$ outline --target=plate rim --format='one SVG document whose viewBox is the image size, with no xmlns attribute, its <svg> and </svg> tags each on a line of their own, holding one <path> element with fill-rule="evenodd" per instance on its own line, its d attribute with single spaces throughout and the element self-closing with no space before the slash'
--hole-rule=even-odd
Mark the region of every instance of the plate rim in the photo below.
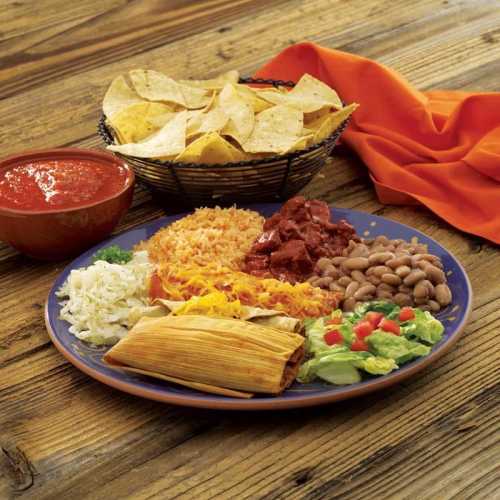
<svg viewBox="0 0 500 500">
<path fill-rule="evenodd" d="M 403 367 L 390 374 L 364 381 L 360 385 L 343 386 L 341 391 L 299 395 L 291 399 L 273 399 L 272 397 L 259 399 L 247 399 L 227 398 L 227 400 L 212 400 L 201 397 L 156 390 L 136 386 L 126 381 L 122 381 L 109 376 L 85 364 L 61 343 L 51 324 L 49 306 L 49 299 L 55 292 L 55 283 L 62 274 L 71 269 L 74 262 L 95 249 L 128 232 L 146 227 L 165 218 L 170 220 L 169 225 L 190 212 L 156 218 L 133 227 L 101 242 L 74 259 L 58 274 L 47 296 L 44 309 L 44 320 L 50 339 L 60 353 L 73 365 L 87 375 L 104 384 L 127 393 L 152 400 L 181 406 L 219 410 L 247 410 L 251 411 L 270 410 L 280 410 L 322 405 L 353 398 L 377 391 L 404 381 L 416 373 L 423 370 L 451 350 L 461 337 L 470 317 L 473 299 L 473 293 L 470 280 L 464 268 L 456 256 L 437 241 L 418 230 L 400 222 L 370 213 L 352 209 L 339 207 L 341 210 L 361 214 L 397 224 L 415 232 L 417 236 L 423 236 L 445 250 L 452 258 L 464 277 L 467 293 L 467 306 L 462 319 L 449 339 L 426 356 L 415 361 L 409 366 Z M 250 209 L 258 207 L 281 207 L 282 203 L 268 203 L 265 204 L 244 205 L 238 208 Z M 334 212 L 335 208 L 329 205 L 330 210 Z"/>
</svg>

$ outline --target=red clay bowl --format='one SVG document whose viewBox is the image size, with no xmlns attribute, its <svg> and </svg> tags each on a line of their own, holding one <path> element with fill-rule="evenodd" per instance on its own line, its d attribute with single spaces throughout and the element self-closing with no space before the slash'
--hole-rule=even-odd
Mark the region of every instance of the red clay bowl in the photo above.
<svg viewBox="0 0 500 500">
<path fill-rule="evenodd" d="M 60 160 L 65 159 L 92 160 L 106 165 L 123 167 L 126 172 L 125 186 L 115 193 L 101 200 L 71 208 L 47 210 L 25 210 L 2 207 L 0 202 L 0 239 L 8 243 L 24 254 L 38 259 L 56 261 L 77 255 L 105 238 L 111 233 L 130 206 L 132 200 L 135 177 L 132 169 L 122 160 L 115 156 L 102 151 L 73 148 L 60 148 L 62 149 L 39 150 L 12 156 L 0 161 L 0 172 L 16 164 L 39 160 Z"/>
</svg>

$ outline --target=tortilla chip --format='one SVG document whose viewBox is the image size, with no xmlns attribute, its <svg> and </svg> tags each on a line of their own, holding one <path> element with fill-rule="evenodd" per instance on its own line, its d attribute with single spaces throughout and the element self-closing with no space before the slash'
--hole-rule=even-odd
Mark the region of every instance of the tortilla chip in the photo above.
<svg viewBox="0 0 500 500">
<path fill-rule="evenodd" d="M 211 91 L 211 93 L 209 97 L 209 101 L 207 103 L 201 110 L 202 111 L 207 111 L 211 109 L 216 105 L 217 99 L 217 91 Z"/>
<path fill-rule="evenodd" d="M 134 90 L 130 88 L 123 76 L 118 76 L 113 80 L 104 97 L 102 106 L 104 115 L 109 119 L 122 110 L 133 104 L 145 102 Z"/>
<path fill-rule="evenodd" d="M 168 122 L 156 133 L 149 137 L 146 141 L 139 143 L 133 143 L 118 145 L 113 145 L 107 146 L 110 150 L 127 155 L 144 158 L 161 158 L 179 154 L 185 149 L 186 129 L 186 121 L 187 113 L 184 111 L 175 114 L 173 118 Z"/>
<path fill-rule="evenodd" d="M 321 109 L 310 113 L 304 113 L 304 125 L 308 127 L 310 123 L 314 122 L 320 118 L 325 116 L 334 112 L 333 108 L 327 107 L 325 107 Z"/>
<path fill-rule="evenodd" d="M 308 124 L 308 128 L 315 130 L 313 141 L 315 143 L 322 141 L 332 134 L 341 124 L 344 121 L 352 114 L 359 105 L 355 103 L 351 103 L 351 104 L 334 113 L 321 117 L 315 122 Z"/>
<path fill-rule="evenodd" d="M 130 77 L 137 93 L 144 98 L 153 101 L 163 101 L 177 104 L 189 109 L 201 108 L 207 105 L 213 96 L 206 90 L 180 84 L 171 78 L 158 71 L 137 69 L 129 72 Z"/>
<path fill-rule="evenodd" d="M 239 72 L 235 70 L 231 70 L 212 79 L 204 80 L 179 80 L 179 84 L 180 83 L 184 85 L 210 90 L 218 90 L 223 88 L 226 83 L 238 83 L 239 77 Z"/>
<path fill-rule="evenodd" d="M 342 103 L 336 92 L 326 84 L 308 74 L 304 74 L 295 87 L 287 93 L 283 93 L 276 89 L 259 90 L 259 96 L 272 103 L 277 105 L 281 104 L 293 107 L 305 113 L 310 113 L 321 109 L 325 107 L 334 107 L 336 110 L 342 108 Z"/>
<path fill-rule="evenodd" d="M 226 84 L 222 90 L 218 97 L 218 106 L 224 110 L 229 119 L 226 125 L 222 131 L 222 135 L 227 135 L 233 137 L 239 144 L 243 144 L 248 138 L 252 132 L 254 125 L 254 111 L 251 105 L 239 95 L 235 86 L 231 84 Z"/>
<path fill-rule="evenodd" d="M 139 102 L 131 105 L 117 113 L 110 119 L 110 123 L 116 132 L 122 144 L 127 143 L 135 143 L 141 141 L 163 127 L 174 115 L 169 106 L 163 103 L 145 102 Z"/>
<path fill-rule="evenodd" d="M 137 93 L 144 98 L 153 101 L 163 101 L 170 102 L 186 106 L 184 97 L 178 84 L 172 79 L 162 73 L 155 71 L 138 69 L 129 71 L 130 78 Z"/>
<path fill-rule="evenodd" d="M 256 116 L 255 126 L 250 137 L 243 145 L 244 151 L 251 153 L 265 153 L 269 152 L 284 153 L 290 150 L 295 144 L 299 138 L 303 127 L 303 114 L 296 109 L 288 106 L 278 105 L 263 111 Z"/>
<path fill-rule="evenodd" d="M 341 109 L 343 105 L 337 93 L 330 86 L 306 73 L 301 78 L 289 93 L 291 95 L 298 99 L 309 99 L 316 100 L 320 106 L 316 109 L 326 106 L 331 106 L 337 109 Z M 309 111 L 315 111 L 313 108 Z"/>
<path fill-rule="evenodd" d="M 254 89 L 243 84 L 239 84 L 235 86 L 239 96 L 245 100 L 253 109 L 255 113 L 259 113 L 264 110 L 272 106 L 272 104 L 261 98 L 257 94 Z"/>
<path fill-rule="evenodd" d="M 296 141 L 290 149 L 289 152 L 298 150 L 305 149 L 312 143 L 314 136 L 313 134 L 309 134 L 307 135 L 303 135 L 296 140 Z"/>
<path fill-rule="evenodd" d="M 194 141 L 181 153 L 177 156 L 176 161 L 191 163 L 206 163 L 210 164 L 225 163 L 243 160 L 243 153 L 233 146 L 216 132 L 203 135 Z"/>
<path fill-rule="evenodd" d="M 187 138 L 201 133 L 220 132 L 228 122 L 228 117 L 221 107 L 216 107 L 209 111 L 199 114 L 188 120 L 187 133 Z"/>
<path fill-rule="evenodd" d="M 188 109 L 196 109 L 205 108 L 211 105 L 213 101 L 214 97 L 214 92 L 205 90 L 190 86 L 178 84 L 184 97 L 185 105 Z"/>
</svg>

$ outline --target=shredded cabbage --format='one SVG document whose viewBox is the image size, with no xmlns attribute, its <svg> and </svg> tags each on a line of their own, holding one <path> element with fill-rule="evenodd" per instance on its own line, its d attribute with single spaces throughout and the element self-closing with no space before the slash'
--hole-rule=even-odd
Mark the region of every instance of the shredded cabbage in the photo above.
<svg viewBox="0 0 500 500">
<path fill-rule="evenodd" d="M 125 264 L 115 264 L 100 260 L 86 268 L 71 271 L 70 275 L 64 284 L 57 292 L 57 297 L 66 298 L 61 304 L 60 318 L 67 321 L 71 324 L 69 331 L 81 340 L 99 345 L 104 344 L 113 344 L 125 336 L 132 323 L 129 318 L 130 312 L 144 309 L 148 307 L 148 279 L 153 270 L 153 266 L 149 261 L 147 251 L 134 252 L 132 260 Z"/>
</svg>

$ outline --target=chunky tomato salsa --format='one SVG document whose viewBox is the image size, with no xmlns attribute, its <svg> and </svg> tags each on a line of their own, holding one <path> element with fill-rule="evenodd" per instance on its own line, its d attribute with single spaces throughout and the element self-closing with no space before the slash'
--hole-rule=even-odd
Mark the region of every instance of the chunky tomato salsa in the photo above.
<svg viewBox="0 0 500 500">
<path fill-rule="evenodd" d="M 0 172 L 0 206 L 7 208 L 26 210 L 49 210 L 69 208 L 74 208 L 105 199 L 120 191 L 125 187 L 127 180 L 127 172 L 125 168 L 118 165 L 105 165 L 92 160 L 76 159 L 64 159 L 62 160 L 44 160 L 21 163 L 6 169 Z"/>
</svg>

